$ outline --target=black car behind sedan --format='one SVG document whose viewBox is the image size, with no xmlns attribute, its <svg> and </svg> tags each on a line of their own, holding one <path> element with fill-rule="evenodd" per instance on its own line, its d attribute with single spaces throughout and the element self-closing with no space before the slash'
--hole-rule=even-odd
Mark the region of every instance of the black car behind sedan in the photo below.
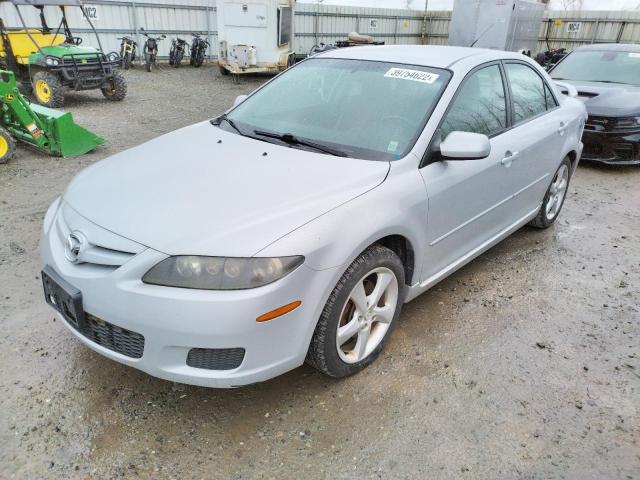
<svg viewBox="0 0 640 480">
<path fill-rule="evenodd" d="M 622 44 L 597 44 L 578 48 L 562 60 L 549 73 L 554 79 L 575 85 L 579 96 L 585 103 L 589 116 L 583 135 L 584 149 L 582 159 L 617 165 L 640 164 L 640 45 Z"/>
</svg>

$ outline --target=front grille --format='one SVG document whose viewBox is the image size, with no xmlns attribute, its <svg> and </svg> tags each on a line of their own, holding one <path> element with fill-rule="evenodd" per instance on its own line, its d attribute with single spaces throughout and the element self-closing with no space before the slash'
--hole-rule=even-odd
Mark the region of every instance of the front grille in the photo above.
<svg viewBox="0 0 640 480">
<path fill-rule="evenodd" d="M 240 366 L 244 358 L 245 352 L 245 348 L 212 349 L 199 348 L 192 348 L 188 353 L 186 365 L 197 368 L 212 370 L 229 370 L 234 369 Z"/>
<path fill-rule="evenodd" d="M 88 339 L 101 346 L 118 353 L 133 358 L 141 358 L 143 354 L 145 340 L 143 335 L 117 326 L 104 321 L 95 316 L 85 312 L 85 320 L 79 327 L 75 324 L 68 322 L 72 327 Z"/>
<path fill-rule="evenodd" d="M 585 129 L 595 131 L 603 131 L 609 128 L 609 119 L 605 117 L 601 117 L 589 116 L 587 121 L 585 125 Z"/>
</svg>

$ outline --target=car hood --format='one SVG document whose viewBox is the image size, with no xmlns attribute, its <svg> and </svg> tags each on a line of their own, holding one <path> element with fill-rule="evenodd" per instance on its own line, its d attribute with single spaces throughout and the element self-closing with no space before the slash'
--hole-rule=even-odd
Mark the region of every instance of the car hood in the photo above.
<svg viewBox="0 0 640 480">
<path fill-rule="evenodd" d="M 94 164 L 76 176 L 64 194 L 64 201 L 88 220 L 115 233 L 170 255 L 185 254 L 231 256 L 251 256 L 269 244 L 309 221 L 379 185 L 385 179 L 390 163 L 338 157 L 263 142 L 224 131 L 206 121 L 173 132 Z"/>
<path fill-rule="evenodd" d="M 585 104 L 590 115 L 603 116 L 640 116 L 640 87 L 630 85 L 595 82 L 573 81 L 561 80 L 562 82 L 572 84 L 578 91 L 579 97 Z"/>
</svg>

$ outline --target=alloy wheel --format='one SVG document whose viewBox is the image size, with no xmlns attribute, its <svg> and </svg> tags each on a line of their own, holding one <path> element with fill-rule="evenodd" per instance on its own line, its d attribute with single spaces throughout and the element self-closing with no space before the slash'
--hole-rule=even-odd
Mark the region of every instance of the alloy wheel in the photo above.
<svg viewBox="0 0 640 480">
<path fill-rule="evenodd" d="M 566 165 L 563 163 L 557 171 L 549 190 L 549 195 L 545 207 L 545 215 L 548 220 L 553 220 L 558 213 L 562 205 L 567 189 L 569 177 L 569 171 Z"/>
<path fill-rule="evenodd" d="M 342 310 L 336 334 L 336 343 L 339 356 L 346 363 L 356 363 L 361 361 L 371 354 L 382 341 L 391 325 L 396 311 L 398 300 L 398 281 L 392 270 L 384 267 L 378 267 L 368 273 L 358 281 L 352 290 Z"/>
</svg>

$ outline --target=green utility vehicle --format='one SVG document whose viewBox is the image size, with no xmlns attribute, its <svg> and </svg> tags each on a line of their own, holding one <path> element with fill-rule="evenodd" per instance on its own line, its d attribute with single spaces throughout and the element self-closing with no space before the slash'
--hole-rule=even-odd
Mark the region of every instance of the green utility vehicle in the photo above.
<svg viewBox="0 0 640 480">
<path fill-rule="evenodd" d="M 37 103 L 49 107 L 63 106 L 65 89 L 80 90 L 100 89 L 108 100 L 119 101 L 125 98 L 127 89 L 125 79 L 118 70 L 119 56 L 115 51 L 104 55 L 99 36 L 85 10 L 81 0 L 0 0 L 11 2 L 14 6 L 23 28 L 8 28 L 0 17 L 0 67 L 14 72 L 17 78 L 27 89 L 32 90 Z M 81 46 L 82 38 L 73 35 L 67 19 L 67 10 L 69 6 L 78 8 L 95 34 L 99 48 Z M 38 9 L 41 28 L 27 28 L 20 6 Z M 56 18 L 57 28 L 51 28 L 47 22 L 46 15 Z"/>
</svg>

